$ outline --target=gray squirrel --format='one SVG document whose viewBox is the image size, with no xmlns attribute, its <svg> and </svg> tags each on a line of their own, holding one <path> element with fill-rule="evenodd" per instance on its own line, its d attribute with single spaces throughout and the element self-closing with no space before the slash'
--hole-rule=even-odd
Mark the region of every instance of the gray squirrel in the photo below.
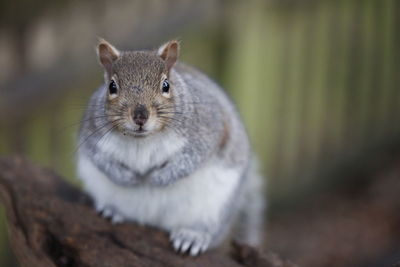
<svg viewBox="0 0 400 267">
<path fill-rule="evenodd" d="M 172 39 L 155 51 L 120 51 L 102 38 L 97 47 L 98 58 L 105 71 L 105 83 L 92 96 L 88 105 L 79 134 L 79 148 L 77 154 L 77 172 L 86 190 L 93 199 L 97 210 L 115 223 L 130 221 L 163 229 L 169 233 L 174 250 L 195 256 L 222 243 L 231 232 L 238 242 L 254 245 L 260 244 L 264 202 L 262 184 L 249 143 L 247 134 L 235 107 L 220 87 L 205 75 L 193 68 L 178 61 L 180 43 Z"/>
</svg>

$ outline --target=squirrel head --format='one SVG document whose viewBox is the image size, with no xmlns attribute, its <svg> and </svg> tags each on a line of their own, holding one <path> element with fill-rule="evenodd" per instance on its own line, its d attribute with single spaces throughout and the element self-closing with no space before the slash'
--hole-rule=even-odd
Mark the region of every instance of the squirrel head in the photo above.
<svg viewBox="0 0 400 267">
<path fill-rule="evenodd" d="M 163 45 L 156 51 L 119 51 L 112 45 L 101 38 L 97 48 L 98 59 L 105 71 L 105 90 L 107 90 L 105 100 L 105 111 L 108 119 L 121 133 L 141 137 L 163 130 L 173 120 L 176 113 L 176 100 L 178 93 L 175 87 L 174 81 L 169 79 L 171 71 L 178 58 L 179 50 L 179 42 L 174 40 L 168 42 Z"/>
</svg>

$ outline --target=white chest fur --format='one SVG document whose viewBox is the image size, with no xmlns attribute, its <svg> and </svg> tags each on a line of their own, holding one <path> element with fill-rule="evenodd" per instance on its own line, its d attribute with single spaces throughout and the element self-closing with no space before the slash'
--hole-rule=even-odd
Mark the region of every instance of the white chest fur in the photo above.
<svg viewBox="0 0 400 267">
<path fill-rule="evenodd" d="M 194 225 L 212 225 L 217 222 L 221 213 L 230 199 L 240 179 L 240 171 L 235 169 L 228 169 L 219 164 L 218 160 L 213 160 L 191 175 L 172 184 L 166 187 L 152 187 L 145 185 L 130 187 L 122 187 L 115 184 L 108 179 L 103 173 L 99 171 L 85 155 L 81 154 L 78 157 L 78 174 L 84 182 L 86 189 L 92 196 L 95 200 L 98 207 L 110 206 L 118 211 L 124 218 L 140 223 L 154 226 L 169 230 L 179 227 Z"/>
<path fill-rule="evenodd" d="M 167 132 L 162 135 L 151 136 L 141 139 L 133 138 L 129 136 L 125 136 L 118 134 L 110 134 L 103 141 L 98 143 L 97 145 L 101 153 L 105 153 L 122 162 L 134 170 L 142 173 L 154 166 L 161 164 L 181 148 L 183 147 L 186 141 L 184 138 L 178 136 L 173 132 Z"/>
</svg>

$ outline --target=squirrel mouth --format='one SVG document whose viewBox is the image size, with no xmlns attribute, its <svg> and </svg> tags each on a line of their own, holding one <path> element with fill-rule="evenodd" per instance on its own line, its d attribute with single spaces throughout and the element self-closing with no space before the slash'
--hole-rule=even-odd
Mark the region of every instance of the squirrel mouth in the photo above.
<svg viewBox="0 0 400 267">
<path fill-rule="evenodd" d="M 138 129 L 133 132 L 139 133 L 143 133 L 147 131 L 143 129 L 141 125 L 139 128 L 140 129 Z"/>
<path fill-rule="evenodd" d="M 138 136 L 142 136 L 146 135 L 148 131 L 144 129 L 141 127 L 133 131 L 134 135 Z"/>
</svg>

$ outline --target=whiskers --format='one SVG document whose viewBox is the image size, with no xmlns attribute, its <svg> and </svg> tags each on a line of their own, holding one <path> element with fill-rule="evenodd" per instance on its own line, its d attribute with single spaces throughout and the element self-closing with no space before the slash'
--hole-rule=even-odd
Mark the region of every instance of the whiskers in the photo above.
<svg viewBox="0 0 400 267">
<path fill-rule="evenodd" d="M 77 122 L 72 123 L 61 127 L 62 128 L 57 129 L 57 131 L 63 131 L 72 127 L 80 126 L 84 124 L 86 122 L 88 122 L 92 120 L 105 119 L 111 119 L 114 117 L 120 116 L 117 114 L 111 114 L 109 115 L 103 115 L 91 116 L 87 118 L 85 118 Z"/>
<path fill-rule="evenodd" d="M 199 130 L 195 128 L 191 122 L 193 119 L 186 115 L 184 112 L 176 110 L 174 105 L 172 104 L 165 104 L 157 106 L 156 107 L 157 115 L 157 119 L 164 127 L 172 130 L 179 134 L 183 134 L 185 130 L 186 129 L 190 129 L 194 131 L 195 131 Z"/>
<path fill-rule="evenodd" d="M 76 153 L 81 149 L 83 145 L 89 141 L 93 141 L 92 138 L 98 138 L 94 140 L 93 146 L 97 146 L 99 142 L 105 139 L 111 132 L 119 127 L 124 123 L 125 119 L 121 117 L 120 117 L 113 120 L 108 120 L 104 123 L 98 126 L 83 137 L 84 139 L 80 141 L 80 142 L 77 146 L 74 151 L 74 153 Z"/>
</svg>

